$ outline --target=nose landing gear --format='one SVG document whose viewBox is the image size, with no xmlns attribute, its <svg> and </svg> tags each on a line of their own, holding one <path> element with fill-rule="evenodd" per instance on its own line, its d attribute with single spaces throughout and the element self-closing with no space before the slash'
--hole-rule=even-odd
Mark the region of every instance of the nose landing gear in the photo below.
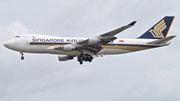
<svg viewBox="0 0 180 101">
<path fill-rule="evenodd" d="M 21 60 L 24 60 L 24 56 L 22 55 L 25 55 L 21 52 L 20 51 L 21 55 Z"/>
</svg>

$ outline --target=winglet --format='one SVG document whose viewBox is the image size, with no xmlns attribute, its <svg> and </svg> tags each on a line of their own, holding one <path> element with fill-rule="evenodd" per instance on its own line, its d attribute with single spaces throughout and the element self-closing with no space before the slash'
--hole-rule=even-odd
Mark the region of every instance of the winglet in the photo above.
<svg viewBox="0 0 180 101">
<path fill-rule="evenodd" d="M 134 21 L 129 24 L 127 25 L 130 26 L 134 26 L 137 21 Z"/>
</svg>

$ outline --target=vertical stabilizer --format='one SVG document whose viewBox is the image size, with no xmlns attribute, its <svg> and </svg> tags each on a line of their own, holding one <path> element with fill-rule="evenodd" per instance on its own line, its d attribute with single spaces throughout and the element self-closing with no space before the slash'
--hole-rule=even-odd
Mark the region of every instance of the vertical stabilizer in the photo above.
<svg viewBox="0 0 180 101">
<path fill-rule="evenodd" d="M 166 16 L 156 24 L 146 32 L 138 38 L 151 39 L 161 39 L 167 37 L 169 31 L 173 21 L 175 17 L 173 16 Z"/>
</svg>

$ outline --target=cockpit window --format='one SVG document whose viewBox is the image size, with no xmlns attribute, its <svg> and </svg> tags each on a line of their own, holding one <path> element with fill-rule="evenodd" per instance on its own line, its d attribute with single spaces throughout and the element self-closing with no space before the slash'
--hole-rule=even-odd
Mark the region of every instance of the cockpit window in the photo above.
<svg viewBox="0 0 180 101">
<path fill-rule="evenodd" d="M 15 36 L 15 38 L 19 38 L 21 36 Z"/>
</svg>

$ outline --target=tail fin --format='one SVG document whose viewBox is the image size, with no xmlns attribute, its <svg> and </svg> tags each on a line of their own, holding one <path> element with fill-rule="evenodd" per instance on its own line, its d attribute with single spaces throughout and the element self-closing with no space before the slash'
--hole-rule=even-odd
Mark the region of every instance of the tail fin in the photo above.
<svg viewBox="0 0 180 101">
<path fill-rule="evenodd" d="M 169 30 L 175 17 L 173 16 L 166 16 L 156 24 L 146 32 L 142 35 L 138 38 L 153 39 L 161 39 L 167 37 Z"/>
</svg>

